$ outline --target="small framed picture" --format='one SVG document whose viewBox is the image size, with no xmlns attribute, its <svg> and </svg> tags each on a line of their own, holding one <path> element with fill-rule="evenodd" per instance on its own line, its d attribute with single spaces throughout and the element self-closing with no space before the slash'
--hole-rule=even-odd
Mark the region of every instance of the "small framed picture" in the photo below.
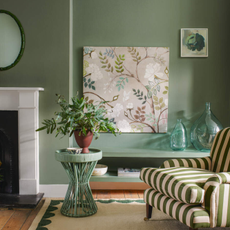
<svg viewBox="0 0 230 230">
<path fill-rule="evenodd" d="M 208 29 L 206 28 L 182 28 L 181 31 L 181 57 L 208 57 Z"/>
</svg>

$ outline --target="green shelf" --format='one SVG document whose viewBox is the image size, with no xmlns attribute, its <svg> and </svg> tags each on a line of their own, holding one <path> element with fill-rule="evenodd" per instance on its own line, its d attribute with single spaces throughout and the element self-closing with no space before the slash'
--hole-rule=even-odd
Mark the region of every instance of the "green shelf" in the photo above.
<svg viewBox="0 0 230 230">
<path fill-rule="evenodd" d="M 141 168 L 145 166 L 146 161 L 156 158 L 156 159 L 153 163 L 152 167 L 159 167 L 158 162 L 162 162 L 162 159 L 185 158 L 197 158 L 209 156 L 211 154 L 208 152 L 200 152 L 193 148 L 189 148 L 184 151 L 174 151 L 170 149 L 164 149 L 166 150 L 158 149 L 160 150 L 155 149 L 131 148 L 109 148 L 101 147 L 103 157 L 102 159 L 106 160 L 105 164 L 109 166 L 113 163 L 114 159 L 111 158 L 117 158 L 116 161 L 117 162 L 121 160 L 123 164 L 124 158 L 130 158 L 130 161 L 134 162 L 135 161 L 140 162 L 138 166 L 136 164 L 134 168 Z M 90 180 L 92 182 L 143 182 L 139 178 L 127 177 L 118 177 L 116 171 L 108 171 L 105 175 L 101 176 L 92 176 Z"/>
<path fill-rule="evenodd" d="M 102 146 L 101 150 L 102 150 L 103 157 L 116 157 L 145 158 L 170 158 L 168 159 L 177 158 L 190 158 L 205 157 L 210 155 L 210 153 L 208 152 L 201 152 L 191 148 L 192 149 L 187 149 L 183 151 L 175 151 L 167 149 L 168 150 L 162 150 L 144 149 L 140 149 L 134 148 L 136 149 L 130 148 L 103 148 Z"/>
<path fill-rule="evenodd" d="M 101 176 L 91 176 L 90 181 L 91 182 L 144 182 L 140 180 L 139 177 L 119 177 L 117 176 L 117 172 L 107 172 L 107 173 Z"/>
</svg>

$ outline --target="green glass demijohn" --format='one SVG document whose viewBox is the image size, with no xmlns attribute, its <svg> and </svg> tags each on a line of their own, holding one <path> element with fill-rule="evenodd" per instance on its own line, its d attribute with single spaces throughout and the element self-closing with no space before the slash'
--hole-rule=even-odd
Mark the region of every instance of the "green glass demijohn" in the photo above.
<svg viewBox="0 0 230 230">
<path fill-rule="evenodd" d="M 170 146 L 172 150 L 177 151 L 182 151 L 186 148 L 188 144 L 187 139 L 187 134 L 186 129 L 181 119 L 177 119 L 177 122 L 171 134 L 170 139 Z"/>
<path fill-rule="evenodd" d="M 206 106 L 205 110 L 201 116 L 195 121 L 191 128 L 191 142 L 193 145 L 197 150 L 205 152 L 209 152 L 210 150 L 216 134 L 219 130 L 223 129 L 223 127 L 220 122 L 215 116 L 212 112 L 210 108 L 210 102 L 206 102 Z"/>
</svg>

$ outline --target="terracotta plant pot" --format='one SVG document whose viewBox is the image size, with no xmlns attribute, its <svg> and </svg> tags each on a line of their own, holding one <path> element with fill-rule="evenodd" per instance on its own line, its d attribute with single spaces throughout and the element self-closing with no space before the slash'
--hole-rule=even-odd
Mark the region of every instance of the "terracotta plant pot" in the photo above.
<svg viewBox="0 0 230 230">
<path fill-rule="evenodd" d="M 88 148 L 90 145 L 92 141 L 93 137 L 93 134 L 90 130 L 85 137 L 82 132 L 80 136 L 79 135 L 80 130 L 79 132 L 79 130 L 75 130 L 74 133 L 75 139 L 80 148 L 82 148 L 82 153 L 88 153 L 90 152 Z"/>
</svg>

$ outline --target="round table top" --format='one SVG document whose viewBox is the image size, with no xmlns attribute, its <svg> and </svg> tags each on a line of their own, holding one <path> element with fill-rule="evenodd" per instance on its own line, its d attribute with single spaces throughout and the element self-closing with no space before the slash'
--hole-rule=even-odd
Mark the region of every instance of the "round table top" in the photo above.
<svg viewBox="0 0 230 230">
<path fill-rule="evenodd" d="M 102 151 L 98 149 L 93 148 L 89 148 L 90 152 L 88 153 L 75 154 L 71 154 L 67 149 L 63 149 L 57 150 L 55 152 L 55 158 L 57 161 L 64 162 L 68 162 L 81 163 L 88 162 L 97 161 L 101 159 L 102 159 Z"/>
</svg>

